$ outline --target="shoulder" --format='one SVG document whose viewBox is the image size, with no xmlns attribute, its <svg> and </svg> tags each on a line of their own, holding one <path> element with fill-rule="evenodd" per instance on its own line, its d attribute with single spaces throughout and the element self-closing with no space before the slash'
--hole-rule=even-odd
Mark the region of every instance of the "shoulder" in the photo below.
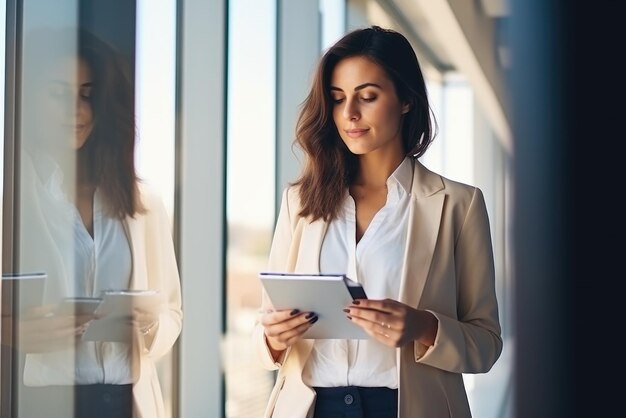
<svg viewBox="0 0 626 418">
<path fill-rule="evenodd" d="M 480 189 L 473 185 L 455 180 L 449 178 L 443 175 L 430 170 L 418 161 L 415 165 L 415 180 L 417 184 L 413 186 L 415 191 L 416 189 L 424 194 L 430 194 L 443 193 L 450 199 L 455 202 L 465 202 L 469 203 L 477 196 L 482 196 Z"/>
<path fill-rule="evenodd" d="M 301 210 L 300 187 L 297 185 L 289 185 L 283 189 L 282 194 L 279 214 L 278 215 L 280 221 L 290 224 L 292 230 L 294 230 L 299 222 L 303 219 L 300 215 Z"/>
<path fill-rule="evenodd" d="M 149 216 L 153 215 L 162 216 L 165 214 L 165 207 L 162 196 L 160 192 L 155 185 L 144 181 L 138 181 L 137 185 L 138 199 L 144 211 L 143 215 Z"/>
<path fill-rule="evenodd" d="M 442 176 L 442 181 L 444 182 L 446 193 L 454 202 L 470 204 L 474 199 L 478 197 L 482 199 L 482 192 L 477 186 L 453 180 Z"/>
<path fill-rule="evenodd" d="M 282 211 L 288 211 L 290 214 L 295 213 L 299 213 L 300 207 L 300 187 L 297 185 L 289 185 L 282 189 L 280 207 Z"/>
<path fill-rule="evenodd" d="M 291 208 L 297 207 L 298 209 L 300 206 L 300 185 L 291 185 L 284 188 L 283 197 L 287 202 Z"/>
</svg>

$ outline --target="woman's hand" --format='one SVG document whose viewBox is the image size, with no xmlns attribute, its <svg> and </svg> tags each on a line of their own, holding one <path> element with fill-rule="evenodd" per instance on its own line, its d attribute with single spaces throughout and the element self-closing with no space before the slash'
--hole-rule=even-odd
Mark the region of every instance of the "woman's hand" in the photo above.
<svg viewBox="0 0 626 418">
<path fill-rule="evenodd" d="M 260 322 L 264 328 L 264 333 L 270 350 L 275 361 L 277 360 L 281 353 L 300 339 L 305 331 L 306 331 L 317 321 L 318 317 L 312 312 L 302 312 L 295 309 L 291 310 L 268 311 L 261 316 Z"/>
<path fill-rule="evenodd" d="M 33 309 L 18 320 L 18 345 L 17 349 L 24 352 L 37 353 L 57 351 L 70 348 L 77 342 L 93 317 L 92 315 L 78 315 L 60 313 L 56 311 L 57 306 L 42 306 Z"/>
<path fill-rule="evenodd" d="M 133 322 L 136 327 L 145 335 L 149 333 L 155 329 L 159 319 L 159 315 L 157 312 L 145 310 L 135 307 L 133 310 Z"/>
<path fill-rule="evenodd" d="M 417 341 L 427 346 L 433 345 L 437 333 L 438 323 L 436 317 L 427 311 L 416 309 L 392 299 L 377 300 L 365 299 L 358 299 L 344 310 L 350 320 L 361 327 L 371 336 L 378 341 L 388 346 L 395 347 L 401 347 L 413 341 Z"/>
</svg>

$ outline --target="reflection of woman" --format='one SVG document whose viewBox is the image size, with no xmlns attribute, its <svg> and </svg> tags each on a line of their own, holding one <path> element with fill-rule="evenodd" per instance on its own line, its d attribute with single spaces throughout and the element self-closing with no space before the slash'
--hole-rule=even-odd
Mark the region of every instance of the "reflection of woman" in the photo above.
<svg viewBox="0 0 626 418">
<path fill-rule="evenodd" d="M 294 309 L 274 311 L 265 295 L 255 338 L 262 365 L 279 371 L 265 416 L 277 418 L 334 417 L 421 418 L 471 416 L 461 374 L 487 372 L 499 357 L 502 347 L 494 282 L 494 269 L 488 217 L 480 189 L 450 180 L 428 170 L 419 161 L 432 140 L 427 92 L 418 61 L 408 41 L 397 32 L 374 27 L 348 33 L 327 51 L 321 59 L 312 88 L 300 115 L 296 137 L 307 158 L 302 177 L 284 192 L 270 254 L 269 268 L 274 271 L 345 273 L 362 284 L 369 298 L 358 300 L 345 307 L 346 319 L 363 328 L 371 337 L 366 340 L 307 340 L 300 338 L 317 320 L 316 313 Z"/>
<path fill-rule="evenodd" d="M 158 309 L 134 312 L 132 342 L 84 341 L 81 336 L 91 318 L 59 313 L 54 307 L 43 307 L 21 323 L 19 349 L 26 353 L 23 394 L 19 406 L 20 410 L 38 409 L 50 417 L 60 416 L 74 398 L 72 417 L 132 417 L 155 418 L 164 417 L 165 413 L 155 362 L 172 348 L 180 333 L 182 317 L 180 286 L 168 215 L 159 197 L 137 178 L 134 161 L 135 140 L 133 90 L 127 73 L 115 52 L 105 43 L 86 32 L 80 32 L 78 43 L 78 58 L 60 58 L 42 64 L 52 73 L 38 81 L 44 81 L 36 108 L 44 112 L 38 116 L 47 126 L 29 129 L 33 137 L 25 137 L 27 155 L 23 160 L 24 196 L 35 196 L 22 215 L 24 222 L 43 225 L 25 246 L 23 251 L 38 251 L 24 256 L 30 269 L 49 271 L 50 278 L 46 291 L 46 302 L 55 304 L 63 297 L 79 296 L 96 297 L 111 289 L 153 289 L 159 292 L 162 302 Z M 46 45 L 44 39 L 27 46 Z"/>
</svg>

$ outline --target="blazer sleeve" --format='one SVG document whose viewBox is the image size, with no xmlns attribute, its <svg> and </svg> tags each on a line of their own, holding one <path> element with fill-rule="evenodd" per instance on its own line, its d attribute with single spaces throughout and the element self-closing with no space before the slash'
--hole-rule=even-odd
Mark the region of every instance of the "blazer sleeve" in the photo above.
<svg viewBox="0 0 626 418">
<path fill-rule="evenodd" d="M 268 263 L 268 271 L 284 271 L 286 267 L 286 262 L 291 244 L 293 232 L 292 225 L 292 215 L 290 212 L 289 197 L 290 189 L 285 189 L 282 195 L 281 204 L 273 236 Z M 265 339 L 264 329 L 260 322 L 260 318 L 267 310 L 272 309 L 271 303 L 264 289 L 262 289 L 260 310 L 258 310 L 257 317 L 252 337 L 255 351 L 262 367 L 269 370 L 276 370 L 287 356 L 289 349 L 285 351 L 278 361 L 274 362 Z"/>
<path fill-rule="evenodd" d="M 483 195 L 479 188 L 475 188 L 473 196 L 457 238 L 454 251 L 455 259 L 455 272 L 457 284 L 457 317 L 455 318 L 431 311 L 437 318 L 439 322 L 438 330 L 434 345 L 424 352 L 424 347 L 417 343 L 414 348 L 416 361 L 456 373 L 483 373 L 489 371 L 502 352 L 502 342 L 495 288 L 495 270 L 489 222 Z"/>
<path fill-rule="evenodd" d="M 161 199 L 153 193 L 146 193 L 144 200 L 146 207 L 146 237 L 145 241 L 146 249 L 145 253 L 150 287 L 159 289 L 163 297 L 163 307 L 159 315 L 158 324 L 144 336 L 144 343 L 148 356 L 154 359 L 158 359 L 167 353 L 173 346 L 180 334 L 182 327 L 182 300 L 179 273 L 172 239 L 171 224 L 164 205 Z"/>
</svg>

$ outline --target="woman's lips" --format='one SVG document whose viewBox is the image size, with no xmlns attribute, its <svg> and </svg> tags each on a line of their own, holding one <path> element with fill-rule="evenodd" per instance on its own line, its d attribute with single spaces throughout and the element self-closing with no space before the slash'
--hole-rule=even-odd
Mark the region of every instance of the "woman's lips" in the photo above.
<svg viewBox="0 0 626 418">
<path fill-rule="evenodd" d="M 346 134 L 350 137 L 353 138 L 357 138 L 366 134 L 369 130 L 370 129 L 363 128 L 359 128 L 357 129 L 351 129 L 345 130 Z"/>
</svg>

